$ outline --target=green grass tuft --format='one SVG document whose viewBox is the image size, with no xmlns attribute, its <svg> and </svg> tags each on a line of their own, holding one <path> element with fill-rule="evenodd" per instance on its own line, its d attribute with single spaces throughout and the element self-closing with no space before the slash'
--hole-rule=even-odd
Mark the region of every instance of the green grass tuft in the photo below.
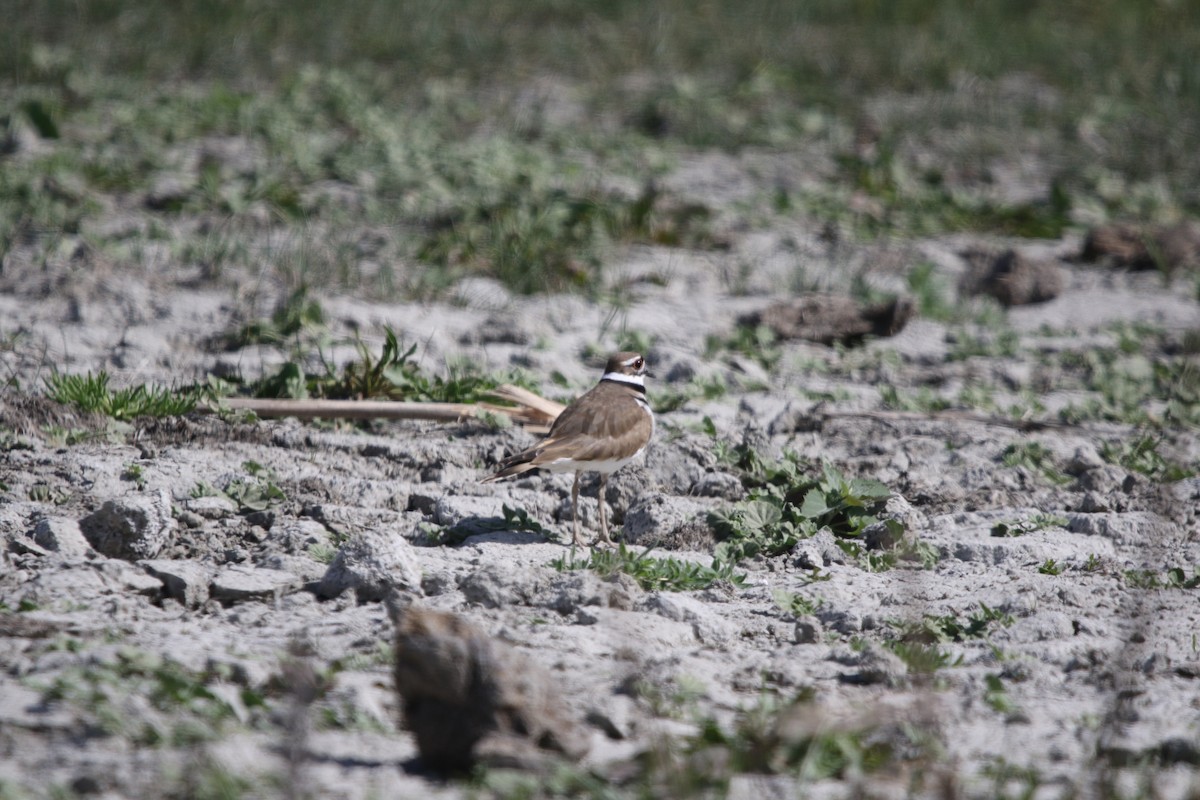
<svg viewBox="0 0 1200 800">
<path fill-rule="evenodd" d="M 720 581 L 739 586 L 744 582 L 744 576 L 735 572 L 732 564 L 714 559 L 712 566 L 707 567 L 694 562 L 672 558 L 653 558 L 649 554 L 653 548 L 648 548 L 640 553 L 635 553 L 622 543 L 617 550 L 595 550 L 588 557 L 580 559 L 572 555 L 554 560 L 550 565 L 559 571 L 590 570 L 602 576 L 624 573 L 634 578 L 642 588 L 648 591 L 689 591 L 707 588 Z"/>
<path fill-rule="evenodd" d="M 70 375 L 55 372 L 44 380 L 50 397 L 60 403 L 75 405 L 83 410 L 101 413 L 118 420 L 128 420 L 145 416 L 151 417 L 176 416 L 191 412 L 202 397 L 197 390 L 173 390 L 141 384 L 127 389 L 110 390 L 108 372 L 100 371 L 94 377 L 90 371 L 85 375 Z"/>
</svg>

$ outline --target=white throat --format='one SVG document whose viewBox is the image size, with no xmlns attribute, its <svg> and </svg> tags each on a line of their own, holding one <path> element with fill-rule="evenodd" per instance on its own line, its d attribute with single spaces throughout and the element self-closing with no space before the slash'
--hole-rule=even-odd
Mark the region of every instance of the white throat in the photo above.
<svg viewBox="0 0 1200 800">
<path fill-rule="evenodd" d="M 603 381 L 607 380 L 638 387 L 643 389 L 645 388 L 643 376 L 639 375 L 628 375 L 616 372 L 606 372 L 601 379 Z"/>
</svg>

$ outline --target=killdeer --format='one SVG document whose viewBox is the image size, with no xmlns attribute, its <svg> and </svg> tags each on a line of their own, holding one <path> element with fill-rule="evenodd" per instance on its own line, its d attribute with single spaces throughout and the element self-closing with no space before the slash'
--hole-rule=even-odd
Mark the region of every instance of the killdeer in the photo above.
<svg viewBox="0 0 1200 800">
<path fill-rule="evenodd" d="M 539 468 L 555 472 L 576 472 L 572 490 L 573 544 L 581 547 L 578 501 L 580 477 L 583 472 L 599 472 L 598 502 L 601 540 L 612 545 L 608 530 L 604 498 L 607 476 L 639 457 L 651 438 L 654 428 L 653 413 L 645 398 L 646 365 L 642 355 L 632 352 L 619 352 L 610 357 L 600 382 L 566 408 L 555 420 L 546 438 L 537 444 L 502 461 L 498 471 L 482 482 L 491 482 Z"/>
</svg>

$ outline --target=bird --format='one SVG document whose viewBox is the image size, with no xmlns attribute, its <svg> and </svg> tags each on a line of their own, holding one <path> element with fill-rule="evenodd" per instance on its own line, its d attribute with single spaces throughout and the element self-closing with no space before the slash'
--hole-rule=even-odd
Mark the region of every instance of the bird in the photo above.
<svg viewBox="0 0 1200 800">
<path fill-rule="evenodd" d="M 572 492 L 573 546 L 582 546 L 578 508 L 578 498 L 581 473 L 599 472 L 598 501 L 601 540 L 606 544 L 614 544 L 609 536 L 604 497 L 607 477 L 640 456 L 652 438 L 655 426 L 653 412 L 645 396 L 646 361 L 640 353 L 627 351 L 611 354 L 598 384 L 568 405 L 554 421 L 546 437 L 535 445 L 503 460 L 496 472 L 481 482 L 489 483 L 539 468 L 555 472 L 575 472 Z"/>
</svg>

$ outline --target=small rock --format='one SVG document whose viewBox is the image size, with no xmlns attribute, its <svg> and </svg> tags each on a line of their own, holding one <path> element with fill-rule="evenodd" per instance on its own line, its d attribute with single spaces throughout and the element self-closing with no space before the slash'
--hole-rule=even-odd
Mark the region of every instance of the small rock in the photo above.
<svg viewBox="0 0 1200 800">
<path fill-rule="evenodd" d="M 329 531 L 319 522 L 309 519 L 297 519 L 288 521 L 271 530 L 272 538 L 287 554 L 307 554 L 313 545 L 328 545 L 330 541 Z"/>
<path fill-rule="evenodd" d="M 1200 226 L 1190 222 L 1183 222 L 1172 225 L 1138 226 L 1121 223 L 1097 226 L 1087 233 L 1079 259 L 1089 262 L 1105 261 L 1117 267 L 1135 270 L 1162 269 L 1166 272 L 1194 269 L 1200 265 Z"/>
<path fill-rule="evenodd" d="M 633 605 L 633 599 L 642 593 L 635 579 L 624 573 L 616 573 L 603 579 L 591 572 L 574 572 L 562 577 L 557 582 L 558 593 L 548 605 L 559 613 L 565 616 L 584 606 L 599 606 L 629 610 Z"/>
<path fill-rule="evenodd" d="M 1043 302 L 1053 299 L 1061 293 L 1063 286 L 1063 273 L 1055 262 L 1032 259 L 1012 249 L 996 254 L 981 251 L 971 251 L 964 254 L 970 266 L 963 280 L 962 293 L 969 295 L 984 295 L 991 296 L 1007 307 Z"/>
<path fill-rule="evenodd" d="M 209 598 L 209 585 L 213 572 L 211 568 L 197 561 L 161 559 L 159 560 L 143 560 L 138 563 L 147 573 L 160 581 L 165 588 L 168 595 L 185 606 L 191 608 L 203 605 Z"/>
<path fill-rule="evenodd" d="M 626 694 L 616 694 L 603 699 L 602 703 L 589 708 L 585 721 L 601 730 L 608 738 L 616 740 L 626 740 L 632 738 L 634 731 L 634 720 L 636 716 L 636 702 Z"/>
<path fill-rule="evenodd" d="M 359 603 L 383 600 L 394 589 L 409 594 L 421 595 L 421 573 L 419 560 L 412 546 L 399 535 L 380 531 L 364 531 L 351 537 L 341 548 L 319 584 L 318 594 L 323 597 L 335 597 L 347 590 L 353 590 Z"/>
<path fill-rule="evenodd" d="M 807 616 L 797 619 L 794 630 L 794 641 L 799 644 L 814 644 L 820 641 L 822 634 L 822 626 L 817 618 L 810 616 Z"/>
<path fill-rule="evenodd" d="M 528 345 L 532 340 L 532 335 L 523 323 L 521 317 L 515 317 L 510 314 L 492 314 L 480 324 L 460 336 L 460 342 L 464 344 L 476 344 L 499 343 L 522 345 Z"/>
<path fill-rule="evenodd" d="M 401 700 L 404 725 L 414 733 L 422 760 L 432 769 L 461 772 L 480 762 L 535 768 L 544 765 L 548 756 L 559 753 L 575 761 L 583 757 L 589 748 L 586 735 L 567 714 L 568 704 L 558 695 L 558 681 L 531 660 L 454 614 L 411 607 L 395 610 L 396 633 L 394 683 Z"/>
<path fill-rule="evenodd" d="M 176 525 L 171 513 L 170 499 L 165 490 L 153 496 L 131 496 L 107 501 L 101 508 L 80 521 L 80 528 L 90 544 L 103 555 L 132 561 L 153 558 L 172 541 Z"/>
<path fill-rule="evenodd" d="M 1107 494 L 1114 494 L 1120 492 L 1128 492 L 1136 483 L 1136 479 L 1128 472 L 1115 464 L 1101 464 L 1083 472 L 1077 477 L 1079 489 Z"/>
<path fill-rule="evenodd" d="M 852 660 L 852 664 L 858 667 L 858 672 L 842 677 L 848 683 L 867 685 L 882 684 L 893 688 L 903 686 L 908 673 L 907 665 L 898 655 L 878 644 L 870 642 Z"/>
<path fill-rule="evenodd" d="M 257 560 L 257 565 L 263 567 L 286 572 L 298 577 L 306 583 L 319 582 L 323 577 L 328 568 L 326 564 L 303 555 L 292 555 L 284 553 L 273 553 Z"/>
<path fill-rule="evenodd" d="M 74 519 L 59 517 L 48 517 L 39 521 L 33 530 L 33 540 L 38 544 L 65 557 L 83 557 L 94 551 L 83 534 L 78 522 Z"/>
<path fill-rule="evenodd" d="M 1110 540 L 1117 545 L 1172 541 L 1172 537 L 1179 535 L 1178 529 L 1166 520 L 1154 513 L 1137 511 L 1121 513 L 1072 513 L 1068 515 L 1069 522 L 1067 528 L 1071 533 L 1100 536 Z"/>
<path fill-rule="evenodd" d="M 95 567 L 100 574 L 110 582 L 115 579 L 123 590 L 130 591 L 134 593 L 157 598 L 162 590 L 161 582 L 126 561 L 117 559 L 109 559 L 96 562 Z"/>
<path fill-rule="evenodd" d="M 740 480 L 737 476 L 726 472 L 710 472 L 701 477 L 693 487 L 693 495 L 703 497 L 713 497 L 735 502 L 744 498 L 746 493 L 745 489 Z"/>
<path fill-rule="evenodd" d="M 820 416 L 814 414 L 817 403 L 802 404 L 790 401 L 772 420 L 768 426 L 768 433 L 773 437 L 820 429 L 821 424 Z"/>
<path fill-rule="evenodd" d="M 1069 474 L 1077 476 L 1092 469 L 1105 466 L 1105 462 L 1094 446 L 1087 444 L 1076 448 L 1072 457 L 1064 470 Z"/>
<path fill-rule="evenodd" d="M 284 594 L 299 589 L 301 585 L 300 579 L 289 573 L 278 570 L 242 565 L 235 565 L 224 568 L 213 579 L 210 586 L 211 596 L 225 604 L 256 600 L 274 601 Z"/>
<path fill-rule="evenodd" d="M 766 326 L 780 339 L 803 339 L 829 345 L 840 343 L 850 345 L 859 344 L 868 336 L 879 338 L 894 336 L 904 328 L 914 312 L 914 304 L 911 298 L 904 297 L 871 306 L 860 306 L 858 301 L 849 296 L 818 293 L 809 293 L 793 299 L 775 303 L 761 311 L 745 315 L 738 320 L 740 325 L 749 327 Z"/>
<path fill-rule="evenodd" d="M 736 639 L 737 631 L 735 627 L 712 611 L 705 603 L 684 595 L 668 593 L 656 593 L 648 599 L 647 607 L 668 619 L 691 624 L 696 638 L 703 643 L 711 645 L 726 645 Z"/>
<path fill-rule="evenodd" d="M 202 518 L 212 520 L 218 520 L 237 515 L 237 504 L 229 498 L 223 495 L 207 495 L 188 499 L 184 504 L 184 509 Z"/>
<path fill-rule="evenodd" d="M 687 550 L 710 550 L 713 542 L 713 535 L 707 520 L 707 513 L 716 506 L 712 503 L 686 497 L 654 493 L 643 497 L 630 508 L 625 517 L 624 526 L 625 541 L 642 546 L 654 546 L 666 549 Z"/>
<path fill-rule="evenodd" d="M 503 518 L 504 499 L 499 497 L 488 497 L 445 495 L 437 500 L 433 510 L 433 520 L 435 524 L 451 527 L 458 526 L 470 528 L 473 520 L 494 520 Z M 487 532 L 495 529 L 481 524 L 478 532 Z"/>
<path fill-rule="evenodd" d="M 549 573 L 507 564 L 492 563 L 465 576 L 459 582 L 458 586 L 468 601 L 490 609 L 519 604 L 528 605 L 533 603 L 535 597 L 541 593 L 548 583 Z"/>
</svg>

